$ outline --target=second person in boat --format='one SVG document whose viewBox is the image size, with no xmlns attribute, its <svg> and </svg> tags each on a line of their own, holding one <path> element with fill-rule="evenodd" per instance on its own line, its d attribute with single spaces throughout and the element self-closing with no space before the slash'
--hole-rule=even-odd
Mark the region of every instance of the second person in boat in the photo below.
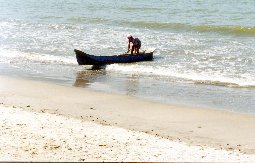
<svg viewBox="0 0 255 163">
<path fill-rule="evenodd" d="M 127 54 L 130 50 L 130 43 L 132 43 L 131 54 L 132 55 L 134 54 L 132 53 L 139 54 L 139 50 L 141 47 L 141 42 L 139 38 L 135 38 L 131 35 L 129 35 L 127 36 L 128 40 L 128 49 Z"/>
</svg>

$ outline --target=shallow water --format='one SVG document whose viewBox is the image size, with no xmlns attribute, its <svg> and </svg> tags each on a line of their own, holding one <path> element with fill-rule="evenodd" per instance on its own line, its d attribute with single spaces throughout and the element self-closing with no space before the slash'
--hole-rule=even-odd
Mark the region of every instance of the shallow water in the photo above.
<svg viewBox="0 0 255 163">
<path fill-rule="evenodd" d="M 245 0 L 241 2 L 236 0 L 230 1 L 214 1 L 210 2 L 193 0 L 189 1 L 169 1 L 165 0 L 159 1 L 149 0 L 145 2 L 129 0 L 121 2 L 112 0 L 108 0 L 101 2 L 96 1 L 66 0 L 55 1 L 51 0 L 42 1 L 22 0 L 15 0 L 8 2 L 0 0 L 0 62 L 2 66 L 0 74 L 6 74 L 27 77 L 39 80 L 48 80 L 102 91 L 113 92 L 152 99 L 167 103 L 210 107 L 240 112 L 255 112 L 255 38 L 255 1 Z M 106 66 L 103 70 L 92 71 L 90 66 L 78 66 L 72 49 L 79 49 L 95 55 L 114 55 L 122 53 L 127 50 L 126 34 L 133 34 L 142 40 L 142 49 L 157 47 L 154 57 L 154 61 L 129 64 L 115 64 Z"/>
</svg>

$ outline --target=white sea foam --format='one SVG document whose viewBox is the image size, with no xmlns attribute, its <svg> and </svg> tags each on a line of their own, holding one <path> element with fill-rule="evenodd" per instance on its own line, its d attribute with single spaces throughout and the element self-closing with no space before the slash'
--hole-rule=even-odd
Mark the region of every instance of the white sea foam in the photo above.
<svg viewBox="0 0 255 163">
<path fill-rule="evenodd" d="M 15 50 L 10 50 L 0 49 L 0 60 L 7 63 L 17 63 L 21 64 L 32 63 L 36 63 L 34 62 L 45 64 L 55 63 L 60 64 L 71 64 L 76 65 L 77 63 L 74 57 L 70 56 L 59 56 L 47 54 L 43 54 L 31 53 L 23 52 Z"/>
<path fill-rule="evenodd" d="M 251 76 L 249 75 L 251 74 L 242 74 L 242 77 L 233 77 L 229 76 L 226 74 L 222 74 L 221 72 L 209 71 L 199 72 L 192 70 L 185 70 L 179 65 L 173 67 L 151 66 L 147 66 L 136 64 L 130 65 L 115 64 L 107 66 L 107 70 L 116 71 L 124 73 L 133 74 L 148 75 L 152 75 L 164 77 L 169 78 L 178 78 L 182 80 L 192 81 L 198 83 L 203 83 L 217 85 L 221 85 L 233 87 L 238 87 L 255 86 L 255 77 Z"/>
</svg>

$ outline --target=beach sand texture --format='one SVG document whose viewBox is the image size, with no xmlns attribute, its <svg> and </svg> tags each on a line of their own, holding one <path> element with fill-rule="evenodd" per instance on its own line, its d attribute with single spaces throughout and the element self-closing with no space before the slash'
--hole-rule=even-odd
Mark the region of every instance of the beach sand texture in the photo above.
<svg viewBox="0 0 255 163">
<path fill-rule="evenodd" d="M 0 128 L 1 135 L 0 148 L 1 161 L 74 161 L 170 161 L 206 161 L 229 162 L 242 161 L 255 162 L 255 155 L 247 155 L 236 152 L 223 150 L 217 150 L 209 147 L 193 146 L 189 146 L 183 142 L 172 141 L 162 138 L 157 137 L 141 132 L 132 131 L 112 126 L 105 126 L 94 123 L 61 116 L 55 114 L 30 112 L 17 108 L 11 108 L 0 106 L 0 110 L 1 116 L 0 120 L 2 124 Z"/>
<path fill-rule="evenodd" d="M 255 148 L 255 117 L 251 115 L 227 112 L 209 109 L 189 108 L 182 106 L 175 106 L 156 103 L 121 95 L 110 94 L 85 90 L 48 83 L 9 78 L 10 77 L 0 77 L 0 81 L 1 123 L 1 158 L 6 161 L 11 160 L 58 161 L 62 160 L 79 161 L 191 161 L 254 161 Z M 16 108 L 7 108 L 2 106 L 15 106 Z"/>
</svg>

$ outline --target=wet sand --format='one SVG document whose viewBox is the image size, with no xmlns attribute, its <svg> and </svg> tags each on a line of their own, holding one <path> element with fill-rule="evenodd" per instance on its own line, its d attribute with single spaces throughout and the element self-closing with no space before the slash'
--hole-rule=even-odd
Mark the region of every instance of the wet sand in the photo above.
<svg viewBox="0 0 255 163">
<path fill-rule="evenodd" d="M 244 154 L 255 154 L 255 116 L 246 114 L 235 113 L 199 108 L 191 108 L 180 106 L 167 105 L 126 96 L 99 92 L 89 91 L 85 89 L 70 87 L 43 82 L 37 82 L 0 76 L 0 102 L 2 105 L 19 107 L 25 110 L 40 113 L 52 113 L 66 117 L 89 122 L 94 122 L 98 124 L 102 124 L 108 126 L 114 126 L 127 129 L 133 131 L 137 131 L 149 134 L 158 138 L 164 138 L 164 141 L 174 141 L 183 142 L 189 145 L 195 145 L 204 148 L 212 147 L 216 149 L 226 150 L 231 152 L 235 151 Z"/>
</svg>

